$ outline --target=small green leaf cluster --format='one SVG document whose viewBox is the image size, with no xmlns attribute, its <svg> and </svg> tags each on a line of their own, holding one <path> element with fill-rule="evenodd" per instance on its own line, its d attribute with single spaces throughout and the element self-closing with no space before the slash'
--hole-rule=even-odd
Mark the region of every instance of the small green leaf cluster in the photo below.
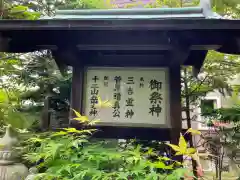
<svg viewBox="0 0 240 180">
<path fill-rule="evenodd" d="M 13 128 L 18 129 L 26 129 L 30 127 L 34 122 L 35 120 L 35 116 L 28 113 L 22 112 L 20 114 L 19 107 L 21 106 L 21 102 L 19 98 L 20 91 L 19 93 L 17 90 L 13 90 L 9 88 L 1 86 L 1 83 L 0 85 L 1 88 L 0 93 L 0 126 L 1 128 L 6 125 L 10 124 Z"/>
<path fill-rule="evenodd" d="M 2 19 L 20 19 L 35 20 L 39 18 L 41 14 L 42 13 L 32 11 L 27 7 L 29 6 L 19 5 L 14 5 L 5 3 L 3 9 Z"/>
</svg>

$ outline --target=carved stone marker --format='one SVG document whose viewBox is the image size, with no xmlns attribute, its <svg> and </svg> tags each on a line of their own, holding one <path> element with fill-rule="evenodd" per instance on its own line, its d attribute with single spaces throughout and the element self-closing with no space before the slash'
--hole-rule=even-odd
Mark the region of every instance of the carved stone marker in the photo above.
<svg viewBox="0 0 240 180">
<path fill-rule="evenodd" d="M 14 159 L 14 154 L 12 148 L 15 144 L 17 141 L 17 139 L 12 136 L 11 131 L 11 126 L 9 126 L 6 128 L 6 132 L 3 138 L 0 139 L 0 179 L 3 180 L 21 180 L 25 178 L 28 174 L 28 170 L 26 166 L 20 163 L 15 162 Z"/>
</svg>

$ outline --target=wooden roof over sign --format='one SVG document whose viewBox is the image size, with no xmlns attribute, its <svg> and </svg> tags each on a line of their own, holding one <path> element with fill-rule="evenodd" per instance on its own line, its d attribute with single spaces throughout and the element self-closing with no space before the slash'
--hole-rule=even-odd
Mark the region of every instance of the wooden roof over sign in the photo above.
<svg viewBox="0 0 240 180">
<path fill-rule="evenodd" d="M 207 50 L 214 50 L 225 53 L 236 54 L 240 54 L 240 20 L 233 20 L 225 19 L 211 11 L 209 1 L 205 0 L 201 0 L 200 7 L 176 8 L 130 9 L 86 10 L 59 10 L 54 17 L 44 17 L 38 20 L 0 20 L 0 24 L 1 42 L 0 51 L 11 52 L 29 52 L 44 49 L 49 49 L 56 51 L 65 47 L 73 47 L 84 53 L 91 51 L 89 58 L 95 58 L 99 52 L 104 53 L 126 54 L 137 53 L 146 54 L 163 55 L 175 49 L 188 49 L 190 52 L 189 58 L 182 64 L 201 67 L 206 55 Z M 66 61 L 65 64 L 72 64 Z"/>
</svg>

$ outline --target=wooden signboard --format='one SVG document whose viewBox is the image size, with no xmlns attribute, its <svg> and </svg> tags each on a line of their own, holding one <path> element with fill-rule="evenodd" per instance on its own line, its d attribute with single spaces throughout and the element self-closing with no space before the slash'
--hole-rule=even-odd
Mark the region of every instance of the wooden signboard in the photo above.
<svg viewBox="0 0 240 180">
<path fill-rule="evenodd" d="M 134 67 L 130 68 L 124 67 L 120 68 L 114 67 L 90 67 L 85 70 L 84 114 L 92 118 L 101 119 L 99 125 L 115 126 L 138 127 L 170 128 L 169 99 L 169 91 L 168 68 L 140 68 Z M 110 100 L 114 106 L 110 108 L 98 109 L 94 106 L 97 104 L 97 97 L 99 96 L 104 100 Z"/>
<path fill-rule="evenodd" d="M 155 66 L 151 66 L 146 64 L 139 66 L 131 64 L 125 64 L 124 66 L 120 66 L 118 61 L 115 61 L 115 65 L 109 66 L 97 66 L 93 64 L 92 66 L 86 65 L 80 68 L 76 67 L 73 68 L 72 94 L 71 107 L 92 119 L 100 119 L 100 123 L 94 126 L 100 130 L 94 135 L 101 138 L 109 138 L 126 139 L 133 138 L 151 140 L 158 140 L 167 141 L 176 140 L 176 144 L 181 131 L 181 102 L 180 93 L 181 89 L 180 84 L 180 66 L 176 65 L 171 67 Z M 112 103 L 112 107 L 100 109 L 96 107 L 98 95 L 104 101 L 109 99 Z M 71 126 L 77 128 L 81 128 L 81 124 L 72 120 L 71 122 Z M 102 64 L 107 63 L 103 61 Z"/>
</svg>

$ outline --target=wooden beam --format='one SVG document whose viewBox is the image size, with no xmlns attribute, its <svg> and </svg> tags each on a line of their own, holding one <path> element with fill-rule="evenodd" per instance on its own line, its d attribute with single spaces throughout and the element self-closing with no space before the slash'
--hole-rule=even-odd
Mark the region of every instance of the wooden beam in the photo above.
<svg viewBox="0 0 240 180">
<path fill-rule="evenodd" d="M 169 33 L 169 37 L 172 37 L 169 39 L 170 43 L 174 46 L 174 49 L 168 52 L 167 57 L 168 57 L 170 62 L 169 67 L 169 82 L 170 88 L 169 86 L 170 92 L 170 112 L 171 130 L 170 135 L 171 133 L 171 141 L 169 141 L 173 144 L 178 144 L 179 139 L 181 131 L 182 131 L 182 115 L 181 94 L 181 65 L 183 65 L 186 61 L 191 51 L 190 50 L 191 45 L 187 43 L 189 42 L 185 42 L 183 37 L 179 37 L 172 33 Z M 176 157 L 176 161 L 177 160 L 181 161 L 183 157 Z"/>
<path fill-rule="evenodd" d="M 89 50 L 95 50 L 99 51 L 106 50 L 122 50 L 126 51 L 139 50 L 168 50 L 172 49 L 172 46 L 167 44 L 157 45 L 159 44 L 153 45 L 155 44 L 141 44 L 143 45 L 135 44 L 100 44 L 96 45 L 84 44 L 78 44 L 77 47 L 80 51 Z"/>
<path fill-rule="evenodd" d="M 68 46 L 64 47 L 58 47 L 56 51 L 55 50 L 53 51 L 52 52 L 57 64 L 60 66 L 64 66 L 69 65 L 73 66 L 75 65 L 79 65 L 83 62 L 81 61 L 80 61 L 79 57 L 79 53 L 77 49 L 75 48 L 77 47 L 71 46 Z"/>
<path fill-rule="evenodd" d="M 70 30 L 128 30 L 130 31 L 135 30 L 139 30 L 139 29 L 148 31 L 153 30 L 200 30 L 216 30 L 220 29 L 227 30 L 231 30 L 240 29 L 240 21 L 238 20 L 232 21 L 234 20 L 211 19 L 205 20 L 207 19 L 175 19 L 169 18 L 171 19 L 118 19 L 96 20 L 89 19 L 83 20 L 69 20 L 61 19 L 57 20 L 53 19 L 47 20 L 36 20 L 32 21 L 26 20 L 0 20 L 0 31 L 22 31 L 31 30 L 29 31 L 38 30 L 43 31 L 50 30 L 52 31 L 57 29 L 58 31 L 65 30 L 69 31 Z"/>
<path fill-rule="evenodd" d="M 94 55 L 83 58 L 85 59 L 85 66 L 126 66 L 127 63 L 127 66 L 137 66 L 141 67 L 146 66 L 165 66 L 169 63 L 166 60 L 164 55 L 150 55 L 152 54 L 140 55 L 135 54 L 131 55 L 98 55 L 100 56 Z"/>
<path fill-rule="evenodd" d="M 83 96 L 84 86 L 83 88 L 84 80 L 84 68 L 82 65 L 81 67 L 75 66 L 77 67 L 73 67 L 72 88 L 71 86 L 71 102 L 70 106 L 72 110 L 73 109 L 81 113 L 82 113 L 83 107 L 82 108 L 83 102 Z M 76 116 L 73 111 L 71 110 L 70 110 L 69 118 L 69 124 L 74 126 L 75 125 L 80 123 L 78 122 L 73 122 L 75 121 L 71 119 Z"/>
<path fill-rule="evenodd" d="M 167 59 L 170 63 L 169 62 L 170 67 L 173 66 L 179 66 L 184 64 L 188 57 L 191 49 L 191 45 L 187 44 L 184 40 L 180 38 L 175 36 L 176 35 L 171 35 L 172 33 L 169 35 L 173 38 L 169 38 L 170 43 L 172 44 L 173 48 L 171 51 L 169 51 L 167 55 L 166 55 L 168 59 Z"/>
<path fill-rule="evenodd" d="M 51 44 L 40 44 L 42 45 L 37 45 L 35 46 L 39 49 L 48 49 L 53 51 L 57 51 L 58 49 L 57 45 Z"/>
<path fill-rule="evenodd" d="M 100 51 L 109 50 L 122 50 L 126 51 L 139 50 L 139 51 L 144 50 L 160 50 L 158 51 L 167 50 L 174 50 L 175 48 L 173 45 L 169 44 L 141 44 L 143 45 L 135 44 L 78 44 L 77 47 L 77 49 L 81 51 L 92 50 Z M 217 45 L 213 45 L 204 44 L 200 45 L 192 45 L 188 48 L 191 50 L 215 50 L 220 48 L 222 46 L 215 44 Z"/>
<path fill-rule="evenodd" d="M 67 67 L 66 62 L 64 62 L 63 55 L 61 51 L 52 51 L 52 55 L 55 60 L 56 64 L 58 68 L 61 73 L 62 76 L 64 72 L 64 71 Z"/>
<path fill-rule="evenodd" d="M 170 94 L 169 92 L 170 100 L 170 110 L 171 114 L 170 115 L 171 123 L 171 127 L 179 132 L 178 136 L 179 136 L 182 128 L 182 118 L 181 97 L 181 70 L 180 65 L 176 65 L 169 68 L 169 74 Z"/>
<path fill-rule="evenodd" d="M 182 131 L 182 121 L 181 94 L 181 70 L 180 65 L 175 64 L 175 65 L 170 67 L 169 72 L 170 79 L 169 77 L 170 91 L 169 95 L 170 97 L 170 116 L 171 126 L 170 139 L 171 144 L 175 144 L 177 145 L 179 141 L 180 134 Z M 178 157 L 173 157 L 177 160 L 181 162 L 182 161 L 182 157 L 180 156 Z"/>
<path fill-rule="evenodd" d="M 202 67 L 204 61 L 207 55 L 208 51 L 198 51 L 198 53 L 196 53 L 192 56 L 193 53 L 190 53 L 189 59 L 194 59 L 191 61 L 194 61 L 194 65 L 193 68 L 192 73 L 194 77 L 198 77 L 197 76 L 199 73 Z M 195 56 L 197 55 L 198 57 Z"/>
<path fill-rule="evenodd" d="M 65 65 L 70 65 L 73 67 L 71 93 L 70 105 L 71 109 L 73 109 L 81 113 L 82 109 L 83 97 L 83 83 L 84 69 L 83 62 L 79 55 L 78 51 L 74 47 L 66 45 L 65 49 L 62 47 L 58 47 L 58 50 L 52 52 L 55 59 L 60 69 L 61 69 L 67 66 Z M 70 126 L 72 122 L 72 118 L 76 116 L 72 110 L 70 110 L 69 118 L 69 122 Z"/>
<path fill-rule="evenodd" d="M 222 46 L 216 50 L 222 53 L 232 54 L 239 55 L 240 49 L 240 37 L 238 38 L 233 38 L 235 39 L 230 38 L 224 42 L 223 46 Z"/>
<path fill-rule="evenodd" d="M 189 55 L 190 51 L 187 47 L 186 49 L 178 48 L 177 47 L 173 50 L 168 52 L 170 53 L 167 56 L 168 59 L 170 63 L 169 62 L 170 67 L 178 65 L 184 65 L 185 61 L 186 61 Z"/>
<path fill-rule="evenodd" d="M 9 46 L 10 38 L 7 38 L 3 37 L 0 33 L 0 52 L 7 52 L 9 48 Z"/>
</svg>

